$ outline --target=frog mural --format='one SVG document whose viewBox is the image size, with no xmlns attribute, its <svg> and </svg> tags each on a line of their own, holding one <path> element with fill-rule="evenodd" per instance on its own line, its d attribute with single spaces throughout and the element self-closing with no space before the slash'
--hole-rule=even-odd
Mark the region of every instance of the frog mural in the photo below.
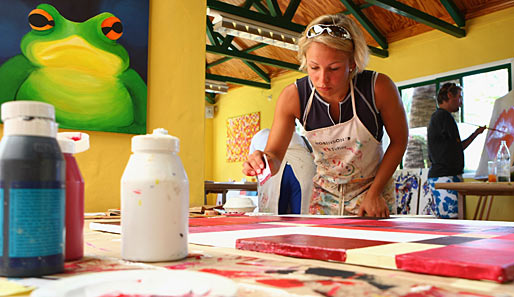
<svg viewBox="0 0 514 297">
<path fill-rule="evenodd" d="M 146 133 L 146 116 L 147 88 L 145 82 L 135 70 L 129 67 L 129 56 L 125 48 L 116 41 L 124 34 L 121 21 L 111 13 L 103 12 L 81 23 L 70 21 L 63 17 L 51 4 L 41 4 L 29 13 L 28 20 L 31 30 L 21 40 L 21 53 L 11 58 L 0 66 L 0 103 L 12 100 L 34 100 L 52 104 L 56 111 L 56 119 L 61 128 L 67 128 L 131 133 Z"/>
</svg>

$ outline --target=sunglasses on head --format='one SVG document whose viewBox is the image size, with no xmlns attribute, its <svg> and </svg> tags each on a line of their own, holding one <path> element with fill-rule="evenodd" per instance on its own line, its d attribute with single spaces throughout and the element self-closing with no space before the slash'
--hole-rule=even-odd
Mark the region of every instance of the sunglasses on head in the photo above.
<svg viewBox="0 0 514 297">
<path fill-rule="evenodd" d="M 312 38 L 321 35 L 321 34 L 326 33 L 331 36 L 334 37 L 351 40 L 352 39 L 350 33 L 344 28 L 340 26 L 334 25 L 315 24 L 310 27 L 309 27 L 306 33 L 306 37 L 308 38 Z"/>
</svg>

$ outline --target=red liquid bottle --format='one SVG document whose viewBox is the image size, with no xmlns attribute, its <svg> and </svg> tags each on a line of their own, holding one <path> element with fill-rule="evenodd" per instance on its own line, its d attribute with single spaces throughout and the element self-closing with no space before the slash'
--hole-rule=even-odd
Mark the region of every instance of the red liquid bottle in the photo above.
<svg viewBox="0 0 514 297">
<path fill-rule="evenodd" d="M 84 223 L 84 181 L 75 158 L 72 154 L 82 151 L 74 140 L 81 141 L 67 135 L 63 137 L 63 134 L 73 134 L 68 132 L 63 133 L 58 133 L 58 139 L 66 164 L 66 193 L 65 216 L 65 261 L 76 260 L 83 257 L 84 249 L 83 231 Z M 87 143 L 89 139 L 84 139 Z"/>
</svg>

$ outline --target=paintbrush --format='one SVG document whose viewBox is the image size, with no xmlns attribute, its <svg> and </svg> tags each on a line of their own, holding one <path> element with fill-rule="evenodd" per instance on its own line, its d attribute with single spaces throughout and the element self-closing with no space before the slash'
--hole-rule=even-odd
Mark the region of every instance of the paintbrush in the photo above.
<svg viewBox="0 0 514 297">
<path fill-rule="evenodd" d="M 500 130 L 493 128 L 487 127 L 486 125 L 486 129 L 495 131 L 503 133 L 508 134 L 508 132 Z M 463 122 L 462 123 L 471 125 L 479 127 L 481 127 L 483 126 L 471 123 Z"/>
</svg>

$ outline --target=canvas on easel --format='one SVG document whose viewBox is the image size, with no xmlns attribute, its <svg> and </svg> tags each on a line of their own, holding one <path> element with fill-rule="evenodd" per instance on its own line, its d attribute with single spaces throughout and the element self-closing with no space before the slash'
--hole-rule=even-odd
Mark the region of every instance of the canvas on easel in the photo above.
<svg viewBox="0 0 514 297">
<path fill-rule="evenodd" d="M 491 118 L 488 127 L 495 130 L 488 129 L 487 135 L 477 171 L 474 177 L 479 178 L 486 177 L 488 173 L 487 170 L 487 162 L 495 159 L 499 147 L 502 140 L 505 140 L 509 149 L 511 156 L 514 151 L 514 90 L 502 97 L 495 100 Z M 511 159 L 511 166 L 512 164 L 512 157 Z"/>
</svg>

